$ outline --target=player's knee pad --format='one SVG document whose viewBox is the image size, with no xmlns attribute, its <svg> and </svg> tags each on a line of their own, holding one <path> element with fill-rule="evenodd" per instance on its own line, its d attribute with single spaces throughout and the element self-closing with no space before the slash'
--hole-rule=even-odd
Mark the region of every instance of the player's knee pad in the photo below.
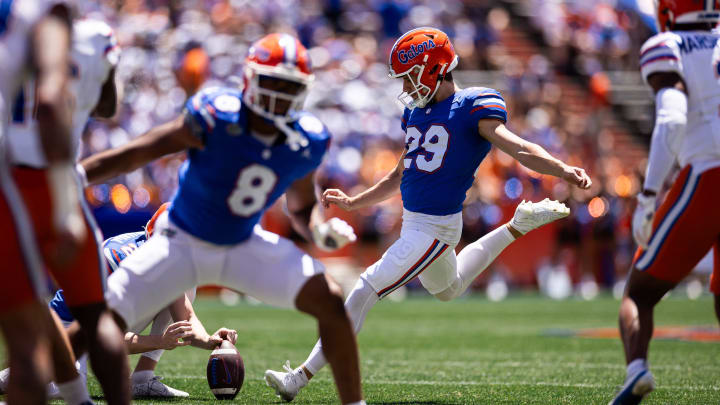
<svg viewBox="0 0 720 405">
<path fill-rule="evenodd" d="M 453 282 L 453 283 L 444 290 L 438 293 L 434 294 L 434 295 L 438 300 L 447 302 L 456 298 L 461 295 L 463 291 L 462 281 L 458 276 Z"/>
</svg>

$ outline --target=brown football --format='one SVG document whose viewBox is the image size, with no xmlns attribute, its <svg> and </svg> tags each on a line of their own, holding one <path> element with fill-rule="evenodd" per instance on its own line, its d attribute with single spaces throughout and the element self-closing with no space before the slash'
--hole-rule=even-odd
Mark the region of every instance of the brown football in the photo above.
<svg viewBox="0 0 720 405">
<path fill-rule="evenodd" d="M 242 387 L 245 372 L 243 360 L 235 347 L 231 342 L 224 340 L 221 345 L 212 351 L 207 366 L 207 378 L 210 389 L 217 399 L 222 400 L 233 400 Z"/>
</svg>

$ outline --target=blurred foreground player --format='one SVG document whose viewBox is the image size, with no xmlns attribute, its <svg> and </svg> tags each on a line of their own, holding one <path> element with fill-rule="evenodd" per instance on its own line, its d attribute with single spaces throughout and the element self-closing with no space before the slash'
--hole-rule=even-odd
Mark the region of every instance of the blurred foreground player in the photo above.
<svg viewBox="0 0 720 405">
<path fill-rule="evenodd" d="M 182 115 L 117 149 L 100 153 L 83 161 L 89 182 L 104 180 L 123 172 L 128 172 L 164 155 L 187 150 L 188 158 L 181 169 L 179 187 L 168 213 L 158 218 L 155 236 L 124 262 L 109 278 L 107 299 L 110 305 L 130 327 L 166 306 L 183 291 L 196 285 L 217 284 L 251 295 L 269 304 L 296 308 L 317 318 L 325 353 L 331 364 L 342 404 L 363 403 L 356 343 L 349 320 L 343 306 L 341 291 L 324 273 L 322 264 L 303 252 L 288 240 L 262 229 L 257 223 L 263 212 L 285 193 L 289 218 L 295 230 L 309 240 L 326 249 L 339 248 L 355 238 L 351 227 L 337 218 L 322 222 L 316 200 L 314 173 L 326 152 L 330 137 L 324 125 L 314 116 L 301 110 L 307 88 L 313 79 L 307 51 L 296 38 L 285 34 L 270 34 L 252 45 L 246 60 L 244 91 L 231 88 L 211 88 L 200 91 L 189 100 Z"/>
<path fill-rule="evenodd" d="M 129 400 L 127 360 L 122 342 L 122 332 L 115 323 L 104 301 L 104 287 L 106 283 L 107 267 L 99 247 L 103 238 L 81 194 L 78 199 L 82 205 L 84 217 L 80 222 L 88 236 L 75 257 L 59 266 L 46 259 L 47 266 L 56 282 L 63 290 L 74 317 L 79 320 L 95 373 L 110 404 L 127 404 Z M 89 117 L 109 118 L 115 114 L 117 102 L 114 73 L 120 52 L 112 29 L 103 21 L 83 19 L 73 23 L 71 58 L 71 79 L 68 84 L 72 106 L 72 140 L 71 151 L 73 162 L 77 154 L 83 132 Z M 36 236 L 43 252 L 50 250 L 53 244 L 51 219 L 45 213 L 52 208 L 50 197 L 50 174 L 45 151 L 42 150 L 35 131 L 39 124 L 36 118 L 36 80 L 27 80 L 23 85 L 14 101 L 7 135 L 10 158 L 13 165 L 13 176 L 31 216 Z M 84 381 L 75 373 L 73 362 L 59 364 L 56 360 L 56 379 L 65 399 L 72 405 L 88 397 Z M 70 349 L 61 342 L 52 341 L 55 360 L 63 355 L 58 351 Z M 76 378 L 67 382 L 63 378 L 66 364 Z"/>
<path fill-rule="evenodd" d="M 656 386 L 648 364 L 648 349 L 653 330 L 653 309 L 663 296 L 688 275 L 710 248 L 715 248 L 715 273 L 720 265 L 720 217 L 717 213 L 717 202 L 720 198 L 720 117 L 718 113 L 720 98 L 720 35 L 712 31 L 720 19 L 720 4 L 716 1 L 700 2 L 689 0 L 658 1 L 658 25 L 662 32 L 650 38 L 641 48 L 640 63 L 642 76 L 655 93 L 656 116 L 644 189 L 640 195 L 633 221 L 633 233 L 639 245 L 620 308 L 619 323 L 627 364 L 627 375 L 621 390 L 609 404 L 636 404 Z M 682 169 L 666 198 L 655 213 L 655 199 L 676 158 Z"/>
<path fill-rule="evenodd" d="M 52 1 L 20 0 L 1 0 L 0 5 L 0 138 L 0 199 L 0 234 L 7 236 L 0 245 L 0 255 L 5 263 L 0 274 L 0 326 L 8 348 L 10 365 L 16 370 L 11 377 L 7 391 L 8 404 L 43 404 L 46 400 L 45 385 L 51 375 L 49 334 L 58 332 L 43 301 L 49 293 L 42 262 L 29 217 L 9 172 L 4 145 L 10 106 L 22 83 L 32 74 L 36 82 L 36 103 L 37 131 L 47 158 L 49 178 L 48 207 L 41 213 L 50 223 L 48 234 L 52 243 L 44 253 L 52 264 L 62 266 L 72 260 L 86 236 L 78 203 L 79 191 L 75 183 L 73 157 L 69 132 L 70 111 L 66 102 L 70 43 L 70 12 L 66 6 Z"/>
<path fill-rule="evenodd" d="M 162 377 L 154 375 L 154 371 L 164 350 L 172 350 L 177 347 L 190 345 L 207 350 L 214 350 L 224 339 L 236 344 L 237 332 L 231 329 L 221 328 L 212 335 L 208 334 L 203 325 L 196 315 L 192 305 L 196 294 L 196 288 L 190 288 L 167 307 L 148 319 L 144 320 L 125 335 L 125 342 L 129 354 L 142 353 L 131 376 L 132 393 L 134 398 L 151 397 L 159 398 L 188 397 L 188 393 L 168 386 L 161 382 Z M 157 218 L 166 211 L 169 204 L 165 203 L 157 211 L 149 221 L 144 231 L 123 234 L 110 238 L 103 243 L 103 254 L 113 270 L 117 269 L 121 262 L 143 245 L 153 235 Z M 75 352 L 80 358 L 78 368 L 86 381 L 87 369 L 84 343 L 78 337 L 78 325 L 66 303 L 63 291 L 59 290 L 49 305 L 59 316 L 70 332 L 71 338 L 75 345 Z M 139 334 L 152 323 L 149 336 Z"/>
<path fill-rule="evenodd" d="M 454 250 L 460 239 L 462 228 L 462 205 L 478 167 L 493 145 L 535 171 L 561 178 L 581 188 L 589 188 L 592 182 L 583 169 L 569 166 L 548 154 L 542 147 L 522 139 L 504 127 L 508 119 L 504 100 L 497 90 L 475 87 L 464 89 L 456 88 L 450 71 L 458 64 L 458 58 L 446 34 L 439 30 L 425 27 L 409 31 L 398 39 L 391 52 L 389 60 L 390 77 L 403 79 L 404 93 L 398 97 L 405 106 L 401 127 L 406 134 L 406 149 L 394 169 L 375 185 L 354 197 L 349 197 L 342 190 L 332 189 L 324 191 L 322 201 L 325 205 L 334 204 L 346 210 L 360 209 L 383 201 L 401 192 L 404 209 L 401 236 L 379 260 L 363 273 L 345 303 L 356 333 L 360 330 L 368 312 L 377 302 L 416 277 L 429 292 L 442 301 L 448 301 L 459 297 L 479 274 L 512 242 L 531 230 L 568 215 L 569 209 L 556 201 L 526 202 L 519 204 L 511 221 L 464 248 L 457 256 Z M 293 370 L 286 364 L 286 372 L 266 371 L 265 380 L 283 399 L 290 401 L 327 362 L 323 355 L 324 341 L 318 341 L 308 358 L 301 366 Z"/>
</svg>

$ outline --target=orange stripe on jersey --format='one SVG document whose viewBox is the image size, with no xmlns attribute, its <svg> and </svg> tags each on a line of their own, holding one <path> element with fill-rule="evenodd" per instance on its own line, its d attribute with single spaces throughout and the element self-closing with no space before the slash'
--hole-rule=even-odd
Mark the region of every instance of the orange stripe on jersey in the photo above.
<svg viewBox="0 0 720 405">
<path fill-rule="evenodd" d="M 489 105 L 479 106 L 474 108 L 470 111 L 470 115 L 471 114 L 479 110 L 489 108 L 498 108 L 505 111 L 507 109 L 503 106 L 498 104 L 493 104 L 495 105 Z"/>
</svg>

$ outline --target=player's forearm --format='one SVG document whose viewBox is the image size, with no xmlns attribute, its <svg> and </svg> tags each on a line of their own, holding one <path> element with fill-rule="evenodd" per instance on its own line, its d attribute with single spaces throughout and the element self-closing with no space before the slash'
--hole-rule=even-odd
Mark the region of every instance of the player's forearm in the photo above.
<svg viewBox="0 0 720 405">
<path fill-rule="evenodd" d="M 393 170 L 377 183 L 368 189 L 353 197 L 351 197 L 353 209 L 359 209 L 379 203 L 397 194 L 399 190 L 402 178 L 402 174 L 397 170 Z"/>
<path fill-rule="evenodd" d="M 55 17 L 46 17 L 38 25 L 33 34 L 32 42 L 33 48 L 33 63 L 36 71 L 37 93 L 37 115 L 38 131 L 46 158 L 50 165 L 71 162 L 74 158 L 70 134 L 71 118 L 71 112 L 69 106 L 67 89 L 70 39 L 68 26 Z"/>
<path fill-rule="evenodd" d="M 128 145 L 123 147 L 115 149 L 107 150 L 91 156 L 81 161 L 81 164 L 86 173 L 88 183 L 97 183 L 106 181 L 112 178 L 139 168 L 151 161 L 152 159 L 142 157 L 142 154 L 131 145 Z"/>
<path fill-rule="evenodd" d="M 192 324 L 192 335 L 183 340 L 189 341 L 191 346 L 208 350 L 212 350 L 214 348 L 214 344 L 211 341 L 211 336 L 209 335 L 197 316 L 193 313 L 188 321 Z"/>
<path fill-rule="evenodd" d="M 104 151 L 84 159 L 81 163 L 86 173 L 88 183 L 95 183 L 105 181 L 121 174 L 127 173 L 143 166 L 160 157 L 187 149 L 188 145 L 183 142 L 183 138 L 174 136 L 175 132 L 182 130 L 182 116 L 175 120 L 152 129 L 139 137 L 120 147 Z"/>
<path fill-rule="evenodd" d="M 683 91 L 670 87 L 660 89 L 656 95 L 656 121 L 652 135 L 648 166 L 643 187 L 644 191 L 659 192 L 677 158 L 675 151 L 679 149 L 683 141 L 687 123 L 687 96 Z"/>
<path fill-rule="evenodd" d="M 143 353 L 164 348 L 163 347 L 162 336 L 158 335 L 154 335 L 144 336 L 133 333 L 127 333 L 124 340 L 129 354 L 134 354 Z"/>
<path fill-rule="evenodd" d="M 207 332 L 204 326 L 195 313 L 191 302 L 187 294 L 183 294 L 183 296 L 174 301 L 169 307 L 173 322 L 186 321 L 191 324 L 191 335 L 182 340 L 190 342 L 191 346 L 197 347 L 210 350 L 213 349 L 212 345 L 210 341 L 210 336 Z"/>
<path fill-rule="evenodd" d="M 522 165 L 539 173 L 550 175 L 557 177 L 562 177 L 567 165 L 563 162 L 549 154 L 544 148 L 534 143 L 526 142 L 524 146 L 517 153 L 515 157 Z"/>
</svg>

